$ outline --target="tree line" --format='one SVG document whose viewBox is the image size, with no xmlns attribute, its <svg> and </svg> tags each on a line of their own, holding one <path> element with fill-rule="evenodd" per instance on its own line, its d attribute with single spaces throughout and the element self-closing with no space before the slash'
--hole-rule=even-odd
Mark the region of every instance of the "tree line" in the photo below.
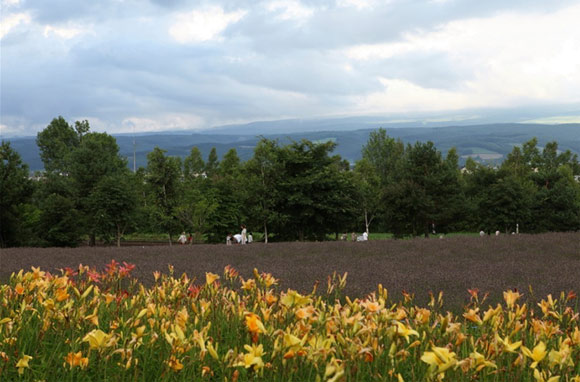
<svg viewBox="0 0 580 382">
<path fill-rule="evenodd" d="M 462 231 L 542 232 L 580 230 L 580 183 L 574 178 L 580 174 L 580 165 L 576 154 L 559 151 L 556 141 L 539 148 L 536 138 L 514 148 L 500 167 L 490 167 L 468 158 L 464 169 L 458 167 L 458 154 L 453 148 L 444 156 L 431 142 L 407 144 L 388 136 L 384 128 L 372 132 L 362 151 L 362 158 L 353 165 L 333 154 L 334 142 L 316 143 L 307 140 L 281 145 L 277 140 L 260 139 L 250 160 L 242 162 L 233 148 L 220 159 L 214 147 L 205 161 L 196 146 L 185 159 L 169 156 L 159 147 L 148 154 L 147 167 L 131 172 L 120 153 L 115 138 L 105 133 L 91 132 L 88 120 L 70 124 L 62 117 L 57 117 L 36 137 L 45 171 L 31 178 L 27 166 L 7 142 L 3 141 L 0 150 L 0 246 L 74 246 L 86 240 L 93 246 L 97 240 L 120 243 L 126 233 L 165 233 L 170 243 L 180 231 L 192 232 L 195 242 L 220 242 L 244 223 L 250 231 L 261 232 L 264 241 L 322 240 L 352 231 L 390 232 L 398 237 Z"/>
</svg>

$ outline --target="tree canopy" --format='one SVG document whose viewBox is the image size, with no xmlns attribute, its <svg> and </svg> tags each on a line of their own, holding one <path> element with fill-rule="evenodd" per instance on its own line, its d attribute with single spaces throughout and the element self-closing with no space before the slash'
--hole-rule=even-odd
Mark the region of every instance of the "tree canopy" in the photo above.
<svg viewBox="0 0 580 382">
<path fill-rule="evenodd" d="M 280 240 L 327 240 L 348 232 L 392 232 L 396 237 L 438 234 L 455 231 L 474 231 L 531 232 L 580 230 L 580 167 L 576 153 L 559 150 L 557 142 L 550 142 L 540 149 L 536 138 L 515 147 L 500 167 L 491 167 L 468 158 L 463 169 L 458 168 L 459 156 L 453 147 L 444 156 L 431 141 L 405 145 L 388 135 L 383 128 L 371 133 L 362 151 L 362 159 L 352 165 L 333 153 L 336 144 L 332 142 L 319 143 L 303 140 L 282 145 L 276 140 L 261 139 L 254 149 L 254 156 L 243 163 L 233 148 L 220 157 L 214 146 L 205 162 L 198 147 L 193 147 L 185 159 L 169 156 L 159 146 L 149 153 L 147 167 L 131 173 L 114 137 L 104 133 L 91 132 L 88 120 L 70 124 L 62 117 L 57 117 L 36 137 L 46 171 L 31 182 L 27 167 L 7 141 L 2 143 L 0 153 L 0 245 L 76 245 L 83 239 L 94 245 L 96 239 L 120 243 L 124 234 L 130 232 L 165 234 L 171 243 L 174 235 L 184 231 L 191 234 L 192 242 L 220 242 L 244 224 L 265 242 Z"/>
</svg>

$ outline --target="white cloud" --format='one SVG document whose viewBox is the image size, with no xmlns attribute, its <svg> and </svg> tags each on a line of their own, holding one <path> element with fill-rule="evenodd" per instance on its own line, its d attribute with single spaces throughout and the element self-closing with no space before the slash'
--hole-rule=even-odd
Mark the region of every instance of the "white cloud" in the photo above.
<svg viewBox="0 0 580 382">
<path fill-rule="evenodd" d="M 270 2 L 266 4 L 266 8 L 269 12 L 276 13 L 276 18 L 283 20 L 294 20 L 303 21 L 311 17 L 314 13 L 314 9 L 304 6 L 300 1 L 294 0 L 276 0 Z"/>
<path fill-rule="evenodd" d="M 2 18 L 2 21 L 0 25 L 0 39 L 7 35 L 11 30 L 15 28 L 21 24 L 29 24 L 31 21 L 31 17 L 29 13 L 14 13 L 6 16 Z"/>
<path fill-rule="evenodd" d="M 121 124 L 123 126 L 116 129 L 116 132 L 132 132 L 133 128 L 137 131 L 142 132 L 151 131 L 174 130 L 201 129 L 201 128 L 207 127 L 203 118 L 194 114 L 178 113 L 170 113 L 166 114 L 162 114 L 154 117 L 145 117 L 135 116 L 124 118 Z"/>
<path fill-rule="evenodd" d="M 20 0 L 3 0 L 2 2 L 2 6 L 8 7 L 15 6 L 20 4 Z"/>
<path fill-rule="evenodd" d="M 246 12 L 241 10 L 233 12 L 227 13 L 220 7 L 213 7 L 202 10 L 196 10 L 189 12 L 177 14 L 175 17 L 175 23 L 169 28 L 169 34 L 177 41 L 181 43 L 194 43 L 212 40 L 221 40 L 220 34 L 231 24 L 235 23 L 244 17 Z"/>
<path fill-rule="evenodd" d="M 340 7 L 353 7 L 359 10 L 368 9 L 372 9 L 377 5 L 378 1 L 379 0 L 337 0 L 336 4 Z"/>
<path fill-rule="evenodd" d="M 406 55 L 422 55 L 443 54 L 450 64 L 448 71 L 464 74 L 455 90 L 424 88 L 404 78 L 392 78 L 386 73 L 378 79 L 385 87 L 384 91 L 360 98 L 360 106 L 366 109 L 373 107 L 394 107 L 405 110 L 453 110 L 469 107 L 505 107 L 544 102 L 559 103 L 580 103 L 580 93 L 577 86 L 580 82 L 580 6 L 574 6 L 552 13 L 530 13 L 526 14 L 506 13 L 489 18 L 469 19 L 451 22 L 432 32 L 421 31 L 405 35 L 401 41 L 387 44 L 365 45 L 351 47 L 343 52 L 353 67 L 378 60 L 405 59 Z M 429 72 L 429 66 L 416 69 Z"/>
<path fill-rule="evenodd" d="M 85 30 L 81 28 L 77 27 L 58 27 L 50 25 L 46 25 L 44 29 L 44 36 L 49 38 L 51 34 L 63 39 L 71 39 L 85 32 Z"/>
<path fill-rule="evenodd" d="M 543 118 L 534 119 L 530 120 L 522 121 L 522 123 L 527 123 L 548 124 L 552 124 L 575 123 L 580 123 L 580 115 L 573 115 L 571 116 L 555 116 Z"/>
<path fill-rule="evenodd" d="M 467 107 L 474 107 L 486 105 L 483 101 L 468 97 L 462 94 L 446 90 L 423 88 L 406 80 L 383 78 L 378 79 L 384 87 L 384 91 L 374 92 L 369 95 L 361 97 L 357 97 L 358 110 L 363 113 L 382 112 L 399 112 L 422 111 L 449 110 L 458 110 Z"/>
</svg>

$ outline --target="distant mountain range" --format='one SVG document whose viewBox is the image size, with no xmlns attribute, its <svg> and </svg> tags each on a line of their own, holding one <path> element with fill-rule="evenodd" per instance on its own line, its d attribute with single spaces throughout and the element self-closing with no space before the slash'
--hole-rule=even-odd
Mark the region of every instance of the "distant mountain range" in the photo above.
<svg viewBox="0 0 580 382">
<path fill-rule="evenodd" d="M 167 155 L 184 157 L 188 155 L 192 147 L 197 146 L 206 159 L 212 147 L 216 147 L 220 157 L 230 149 L 235 148 L 240 158 L 246 160 L 252 157 L 254 147 L 261 137 L 278 140 L 282 144 L 303 139 L 319 142 L 332 141 L 337 143 L 335 153 L 353 163 L 361 157 L 361 149 L 367 142 L 370 132 L 382 127 L 386 128 L 388 135 L 409 143 L 432 141 L 438 149 L 445 154 L 452 147 L 456 147 L 463 162 L 469 155 L 480 161 L 501 162 L 515 145 L 520 145 L 536 136 L 541 147 L 548 141 L 558 141 L 560 151 L 570 150 L 580 155 L 580 124 L 564 124 L 554 125 L 506 123 L 465 126 L 424 127 L 420 126 L 410 127 L 407 122 L 395 123 L 381 123 L 371 118 L 367 119 L 346 119 L 340 120 L 290 120 L 267 122 L 257 122 L 245 125 L 232 125 L 201 132 L 163 132 L 131 135 L 127 134 L 114 135 L 120 148 L 121 154 L 128 158 L 130 168 L 133 164 L 133 152 L 135 148 L 137 166 L 146 166 L 147 161 L 146 156 L 157 146 L 167 151 Z M 35 137 L 9 138 L 12 146 L 33 171 L 43 169 Z M 266 133 L 269 131 L 294 131 L 289 133 Z"/>
</svg>

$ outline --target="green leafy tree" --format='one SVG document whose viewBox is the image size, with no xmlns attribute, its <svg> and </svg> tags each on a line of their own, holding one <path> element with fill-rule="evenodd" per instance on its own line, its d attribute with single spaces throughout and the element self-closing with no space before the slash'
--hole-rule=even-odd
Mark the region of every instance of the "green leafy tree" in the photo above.
<svg viewBox="0 0 580 382">
<path fill-rule="evenodd" d="M 40 244 L 44 246 L 76 246 L 81 242 L 84 231 L 84 227 L 81 223 L 83 218 L 80 212 L 76 207 L 75 202 L 75 194 L 70 178 L 56 173 L 47 173 L 39 183 L 38 187 L 34 195 L 34 200 L 39 212 L 35 227 L 36 236 Z"/>
<path fill-rule="evenodd" d="M 216 148 L 212 147 L 209 154 L 208 159 L 205 166 L 205 171 L 207 176 L 210 177 L 214 176 L 216 174 L 219 164 L 219 160 Z"/>
<path fill-rule="evenodd" d="M 443 160 L 441 153 L 436 149 L 432 142 L 423 143 L 417 142 L 414 146 L 408 145 L 405 151 L 404 160 L 399 162 L 400 170 L 396 172 L 394 180 L 387 185 L 384 196 L 384 200 L 388 210 L 388 216 L 393 232 L 398 235 L 407 234 L 428 236 L 435 229 L 444 230 L 456 223 L 465 204 L 459 179 L 459 172 L 457 166 L 457 156 L 455 150 L 450 150 L 447 159 Z"/>
<path fill-rule="evenodd" d="M 366 234 L 370 233 L 370 227 L 373 221 L 382 213 L 384 213 L 381 202 L 381 194 L 383 190 L 379 176 L 374 166 L 372 166 L 368 159 L 363 157 L 364 158 L 358 161 L 357 162 L 354 169 L 354 178 L 358 191 L 358 197 L 360 210 L 364 218 L 364 223 Z"/>
<path fill-rule="evenodd" d="M 245 204 L 246 210 L 250 219 L 255 226 L 262 227 L 265 244 L 269 242 L 270 225 L 276 221 L 278 214 L 275 208 L 279 195 L 277 186 L 280 181 L 280 177 L 282 172 L 282 167 L 278 157 L 280 148 L 277 141 L 262 138 L 255 147 L 253 156 L 246 164 L 244 171 L 244 187 L 247 192 L 247 198 Z"/>
<path fill-rule="evenodd" d="M 212 183 L 213 196 L 215 197 L 216 205 L 211 216 L 212 228 L 209 237 L 210 241 L 214 242 L 218 242 L 223 240 L 227 234 L 237 229 L 244 223 L 246 207 L 244 202 L 246 199 L 246 191 L 243 186 L 240 161 L 235 149 L 230 149 L 218 164 L 213 176 L 209 178 Z"/>
<path fill-rule="evenodd" d="M 118 147 L 115 138 L 105 133 L 87 133 L 82 138 L 78 146 L 69 155 L 70 161 L 68 173 L 76 192 L 77 202 L 77 206 L 83 217 L 84 226 L 90 239 L 90 245 L 95 245 L 97 231 L 105 232 L 102 226 L 103 222 L 96 213 L 90 202 L 93 193 L 97 191 L 97 186 L 103 178 L 110 176 L 118 176 L 127 173 L 127 164 L 125 159 L 120 156 Z"/>
<path fill-rule="evenodd" d="M 93 215 L 97 230 L 103 237 L 114 236 L 117 247 L 121 247 L 121 239 L 126 230 L 132 222 L 136 210 L 137 198 L 135 192 L 134 181 L 128 170 L 123 173 L 103 176 L 87 200 Z"/>
<path fill-rule="evenodd" d="M 200 151 L 197 147 L 193 147 L 190 152 L 189 156 L 184 159 L 183 165 L 184 179 L 186 180 L 202 176 L 205 170 L 205 165 Z"/>
<path fill-rule="evenodd" d="M 280 215 L 277 231 L 281 238 L 302 240 L 309 239 L 324 240 L 327 233 L 338 232 L 344 229 L 336 224 L 340 214 L 341 222 L 348 221 L 352 222 L 356 217 L 353 206 L 355 202 L 352 194 L 349 179 L 339 171 L 342 169 L 340 158 L 329 155 L 336 145 L 332 142 L 318 144 L 305 140 L 281 148 L 278 153 L 281 166 L 281 172 L 277 188 L 280 195 L 274 208 Z"/>
<path fill-rule="evenodd" d="M 147 155 L 148 162 L 146 178 L 150 200 L 149 210 L 151 214 L 151 218 L 158 229 L 168 234 L 170 245 L 172 242 L 172 231 L 178 229 L 179 225 L 176 218 L 174 210 L 178 203 L 180 188 L 181 166 L 179 158 L 165 156 L 165 150 L 155 147 L 155 149 Z"/>
<path fill-rule="evenodd" d="M 37 141 L 45 168 L 47 174 L 54 174 L 67 179 L 62 182 L 50 182 L 67 188 L 67 190 L 61 190 L 61 194 L 72 190 L 71 197 L 73 208 L 79 212 L 78 216 L 75 216 L 77 227 L 82 227 L 89 236 L 91 245 L 95 244 L 97 231 L 104 231 L 98 226 L 104 224 L 91 206 L 90 202 L 92 195 L 100 181 L 107 176 L 113 176 L 126 172 L 127 167 L 126 160 L 120 156 L 118 147 L 115 138 L 105 133 L 91 133 L 88 120 L 75 122 L 74 127 L 68 124 L 62 116 L 54 119 L 44 130 L 37 135 Z"/>
<path fill-rule="evenodd" d="M 370 133 L 368 141 L 362 149 L 362 160 L 365 165 L 359 165 L 359 169 L 354 167 L 360 181 L 361 170 L 364 169 L 365 177 L 372 181 L 361 188 L 363 202 L 367 207 L 367 220 L 375 221 L 379 228 L 385 229 L 407 231 L 401 224 L 405 219 L 396 211 L 394 202 L 400 202 L 399 196 L 405 196 L 399 178 L 404 165 L 405 147 L 401 140 L 397 140 L 388 136 L 385 129 L 381 128 Z M 372 172 L 379 182 L 375 187 L 368 188 L 373 185 L 373 180 L 368 178 Z M 375 209 L 374 218 L 368 219 L 368 207 Z M 370 198 L 375 198 L 373 202 Z"/>
<path fill-rule="evenodd" d="M 491 213 L 490 221 L 493 227 L 497 230 L 501 230 L 507 233 L 516 231 L 517 225 L 523 230 L 527 229 L 531 214 L 531 207 L 533 200 L 533 186 L 522 181 L 514 176 L 507 176 L 503 177 L 499 176 L 496 181 L 491 187 L 488 194 L 490 199 L 489 204 L 486 208 L 489 208 Z"/>
<path fill-rule="evenodd" d="M 479 231 L 482 230 L 488 233 L 495 226 L 492 207 L 491 187 L 497 182 L 497 172 L 492 168 L 478 164 L 468 171 L 464 176 L 465 182 L 465 194 L 467 195 L 468 209 L 468 225 Z"/>
<path fill-rule="evenodd" d="M 396 177 L 400 162 L 404 155 L 405 149 L 404 145 L 401 140 L 397 140 L 388 136 L 385 129 L 381 128 L 376 131 L 371 132 L 367 143 L 362 150 L 362 158 L 367 161 L 370 166 L 374 169 L 380 180 L 383 186 L 388 186 Z"/>
<path fill-rule="evenodd" d="M 39 225 L 41 236 L 49 246 L 76 246 L 80 242 L 83 229 L 78 223 L 81 219 L 80 213 L 75 209 L 73 200 L 59 194 L 50 194 L 43 201 L 41 208 L 41 215 Z"/>
<path fill-rule="evenodd" d="M 578 230 L 580 227 L 580 185 L 574 180 L 571 165 L 561 165 L 555 170 L 550 171 L 550 167 L 533 174 L 533 179 L 537 187 L 532 214 L 533 214 L 533 231 L 561 231 Z"/>
<path fill-rule="evenodd" d="M 23 163 L 20 156 L 16 151 L 12 149 L 9 142 L 2 141 L 0 148 L 0 247 L 13 246 L 23 244 L 26 240 L 24 232 L 24 205 L 29 202 L 33 189 L 31 181 L 28 179 L 29 173 L 27 165 Z"/>
<path fill-rule="evenodd" d="M 40 150 L 40 156 L 43 162 L 45 171 L 52 172 L 68 173 L 70 162 L 70 153 L 79 145 L 81 136 L 62 116 L 53 119 L 49 125 L 43 130 L 37 134 L 37 144 Z M 85 133 L 85 127 L 82 123 L 81 133 Z"/>
</svg>

